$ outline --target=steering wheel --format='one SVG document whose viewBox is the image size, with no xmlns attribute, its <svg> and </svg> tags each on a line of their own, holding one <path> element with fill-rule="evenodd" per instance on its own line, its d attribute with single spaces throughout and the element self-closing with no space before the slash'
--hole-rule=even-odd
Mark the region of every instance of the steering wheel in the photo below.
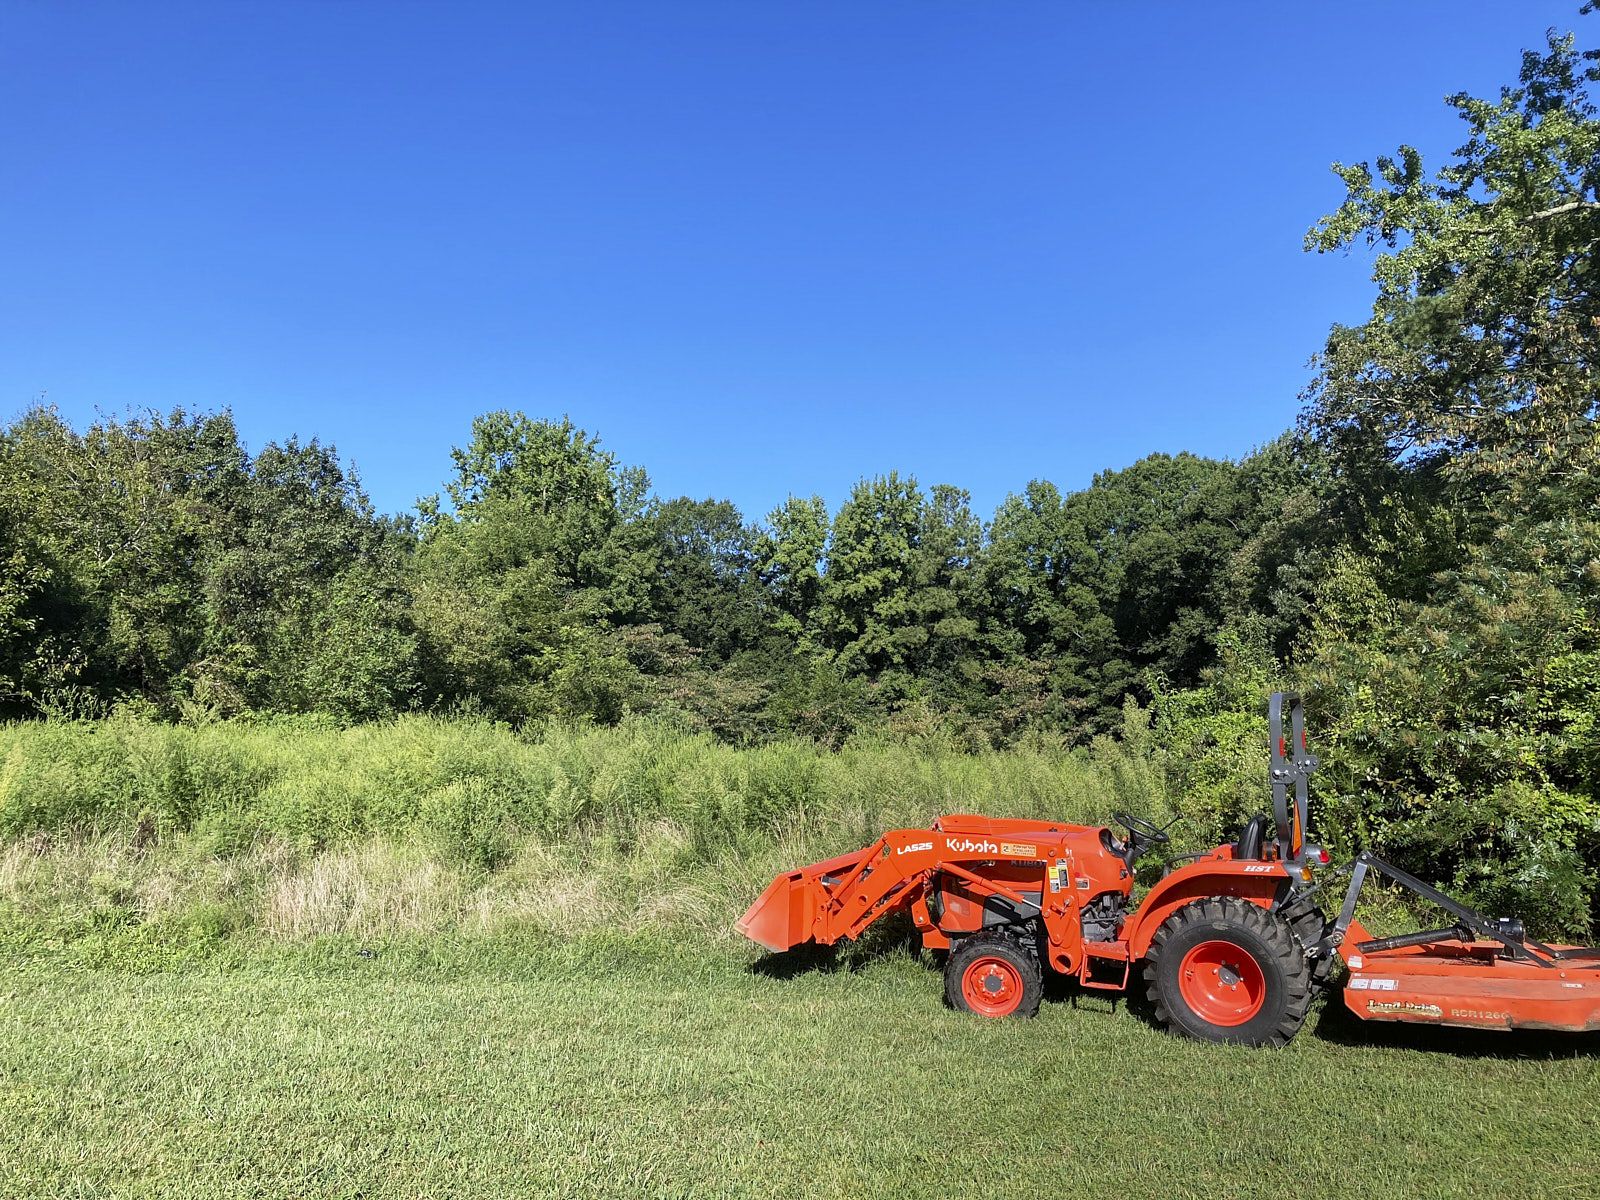
<svg viewBox="0 0 1600 1200">
<path fill-rule="evenodd" d="M 1146 819 L 1119 812 L 1112 814 L 1114 821 L 1123 825 L 1130 831 L 1130 835 L 1141 835 L 1148 845 L 1166 844 L 1171 840 L 1166 831 Z"/>
</svg>

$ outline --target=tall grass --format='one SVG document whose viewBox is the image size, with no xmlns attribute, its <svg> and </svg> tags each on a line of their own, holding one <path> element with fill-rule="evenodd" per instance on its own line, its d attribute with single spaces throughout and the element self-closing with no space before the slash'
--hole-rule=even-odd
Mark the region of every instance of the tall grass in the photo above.
<svg viewBox="0 0 1600 1200">
<path fill-rule="evenodd" d="M 21 723 L 0 727 L 0 838 L 120 831 L 147 839 L 197 832 L 224 850 L 267 834 L 316 848 L 371 834 L 422 836 L 478 865 L 497 866 L 519 833 L 554 839 L 607 836 L 625 843 L 664 820 L 688 832 L 702 849 L 753 835 L 770 839 L 797 825 L 863 833 L 963 809 L 1061 818 L 1102 816 L 1119 802 L 1145 809 L 1161 801 L 1161 781 L 1153 769 L 1141 772 L 1115 751 L 1015 750 L 974 757 L 938 740 L 862 745 L 831 753 L 798 741 L 741 749 L 645 720 L 606 729 L 548 728 L 526 736 L 492 723 L 418 716 L 346 729 L 299 725 L 172 726 L 125 719 L 94 723 Z"/>
<path fill-rule="evenodd" d="M 174 726 L 124 719 L 95 723 L 37 723 L 0 726 L 0 915 L 12 928 L 60 940 L 136 936 L 183 946 L 248 930 L 272 938 L 498 932 L 512 927 L 554 932 L 603 928 L 684 927 L 720 933 L 776 871 L 865 844 L 887 827 L 922 825 L 951 810 L 1102 822 L 1118 807 L 1157 817 L 1168 811 L 1162 768 L 1131 739 L 1075 751 L 1043 747 L 974 756 L 940 740 L 854 745 L 836 753 L 795 741 L 740 749 L 647 720 L 604 729 L 547 728 L 525 733 L 484 721 L 416 716 L 347 729 L 301 723 Z"/>
</svg>

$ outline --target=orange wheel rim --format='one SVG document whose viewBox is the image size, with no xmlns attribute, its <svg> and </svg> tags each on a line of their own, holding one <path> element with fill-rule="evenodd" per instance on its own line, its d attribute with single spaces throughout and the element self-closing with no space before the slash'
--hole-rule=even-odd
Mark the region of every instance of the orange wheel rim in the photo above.
<svg viewBox="0 0 1600 1200">
<path fill-rule="evenodd" d="M 1021 1005 L 1025 985 L 1021 972 L 1007 959 L 997 956 L 985 956 L 974 960 L 964 971 L 961 984 L 963 998 L 971 1010 L 981 1015 L 995 1017 L 1007 1016 Z"/>
<path fill-rule="evenodd" d="M 1245 1024 L 1259 1013 L 1264 1003 L 1266 988 L 1264 974 L 1256 958 L 1233 942 L 1214 940 L 1197 944 L 1183 958 L 1178 971 L 1180 994 L 1193 1013 L 1212 1025 L 1228 1027 Z"/>
</svg>

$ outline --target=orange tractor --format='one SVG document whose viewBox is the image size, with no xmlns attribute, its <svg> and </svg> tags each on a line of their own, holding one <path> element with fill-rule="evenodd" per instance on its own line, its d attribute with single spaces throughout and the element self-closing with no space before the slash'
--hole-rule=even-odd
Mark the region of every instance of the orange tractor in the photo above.
<svg viewBox="0 0 1600 1200">
<path fill-rule="evenodd" d="M 1318 764 L 1307 749 L 1300 698 L 1277 692 L 1270 701 L 1272 819 L 1262 814 L 1245 823 L 1236 839 L 1169 871 L 1134 905 L 1134 864 L 1169 838 L 1166 829 L 1133 815 L 1114 814 L 1126 837 L 1107 827 L 962 815 L 941 816 L 930 829 L 893 829 L 867 848 L 785 873 L 774 880 L 736 925 L 740 932 L 773 952 L 854 938 L 889 913 L 908 912 L 925 948 L 945 952 L 945 995 L 951 1006 L 987 1017 L 1032 1016 L 1039 1008 L 1046 973 L 1056 973 L 1087 989 L 1125 993 L 1140 971 L 1161 1025 L 1191 1037 L 1259 1046 L 1284 1044 L 1301 1028 L 1314 990 L 1328 980 L 1338 959 L 1348 968 L 1344 1002 L 1360 1018 L 1503 1029 L 1600 1030 L 1600 950 L 1535 942 L 1515 919 L 1485 917 L 1396 867 L 1364 853 L 1346 868 L 1330 868 L 1327 850 L 1306 842 L 1308 777 Z M 1353 916 L 1362 885 L 1374 872 L 1410 890 L 1453 918 L 1450 926 L 1376 939 Z M 1348 872 L 1350 880 L 1338 916 L 1330 921 L 1315 902 L 1325 883 Z"/>
</svg>

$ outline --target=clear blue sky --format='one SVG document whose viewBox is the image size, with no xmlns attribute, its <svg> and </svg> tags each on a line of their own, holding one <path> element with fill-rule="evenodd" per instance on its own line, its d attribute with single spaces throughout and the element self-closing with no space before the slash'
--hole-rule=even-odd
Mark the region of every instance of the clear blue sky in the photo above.
<svg viewBox="0 0 1600 1200">
<path fill-rule="evenodd" d="M 1288 426 L 1326 326 L 1364 314 L 1368 260 L 1302 254 L 1303 231 L 1341 198 L 1329 162 L 1372 157 L 1410 139 L 1436 158 L 1461 141 L 1443 95 L 1496 90 L 1548 26 L 1596 26 L 1570 1 L 1299 4 L 689 3 L 0 3 L 0 420 L 43 395 L 76 422 L 137 406 L 231 407 L 252 448 L 291 433 L 330 441 L 358 465 L 379 508 L 398 511 L 440 485 L 473 414 L 502 406 L 573 419 L 650 473 L 660 493 L 728 497 L 757 517 L 792 492 L 839 500 L 857 477 L 890 469 L 969 487 L 982 514 L 1034 476 L 1071 488 L 1157 449 L 1236 457 Z"/>
</svg>

